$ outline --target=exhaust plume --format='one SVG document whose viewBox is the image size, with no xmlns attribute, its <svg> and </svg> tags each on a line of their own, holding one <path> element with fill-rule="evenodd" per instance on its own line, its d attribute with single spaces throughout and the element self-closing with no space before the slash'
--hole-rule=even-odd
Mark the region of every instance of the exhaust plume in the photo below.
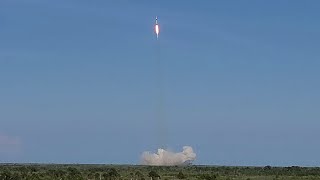
<svg viewBox="0 0 320 180">
<path fill-rule="evenodd" d="M 158 149 L 158 151 L 157 153 L 145 152 L 142 154 L 142 164 L 145 165 L 164 166 L 182 165 L 186 165 L 190 164 L 196 159 L 196 155 L 193 151 L 192 147 L 188 146 L 184 146 L 182 152 L 175 153 L 173 152 L 162 149 Z"/>
</svg>

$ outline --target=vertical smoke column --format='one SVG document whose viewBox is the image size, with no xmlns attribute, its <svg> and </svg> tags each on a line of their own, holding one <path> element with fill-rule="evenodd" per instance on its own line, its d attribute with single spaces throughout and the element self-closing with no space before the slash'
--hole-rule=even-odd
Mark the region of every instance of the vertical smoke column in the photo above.
<svg viewBox="0 0 320 180">
<path fill-rule="evenodd" d="M 144 165 L 162 166 L 183 165 L 188 165 L 192 163 L 196 159 L 196 155 L 193 150 L 191 146 L 184 146 L 182 152 L 175 153 L 167 150 L 166 144 L 167 140 L 166 135 L 167 135 L 167 131 L 165 112 L 165 63 L 164 58 L 161 57 L 162 53 L 161 52 L 161 42 L 159 39 L 159 34 L 160 30 L 157 17 L 156 18 L 154 29 L 156 36 L 157 40 L 155 42 L 155 49 L 156 71 L 156 77 L 157 81 L 156 84 L 157 88 L 156 103 L 156 118 L 157 125 L 156 130 L 157 128 L 158 142 L 158 151 L 155 153 L 148 151 L 143 152 L 141 158 L 141 163 Z"/>
<path fill-rule="evenodd" d="M 143 152 L 141 158 L 141 163 L 144 165 L 162 166 L 183 165 L 188 165 L 192 163 L 196 159 L 196 155 L 193 150 L 191 146 L 184 146 L 182 152 L 175 153 L 167 150 L 166 145 L 167 139 L 166 137 L 167 133 L 165 111 L 165 63 L 164 58 L 161 57 L 162 53 L 161 52 L 161 44 L 159 40 L 159 34 L 160 30 L 156 16 L 155 26 L 154 28 L 157 39 L 155 43 L 155 53 L 156 67 L 157 87 L 156 110 L 156 118 L 157 125 L 156 130 L 157 128 L 158 142 L 158 151 L 155 153 L 148 151 Z"/>
<path fill-rule="evenodd" d="M 159 36 L 160 28 L 158 23 L 158 19 L 156 16 L 155 25 L 155 32 L 157 37 L 156 46 L 156 64 L 157 68 L 156 72 L 157 74 L 157 90 L 158 88 L 157 97 L 156 114 L 157 128 L 156 126 L 157 131 L 158 143 L 158 147 L 165 149 L 166 149 L 166 137 L 167 131 L 166 133 L 165 110 L 165 103 L 164 74 L 164 63 L 161 59 L 161 45 L 159 40 Z"/>
</svg>

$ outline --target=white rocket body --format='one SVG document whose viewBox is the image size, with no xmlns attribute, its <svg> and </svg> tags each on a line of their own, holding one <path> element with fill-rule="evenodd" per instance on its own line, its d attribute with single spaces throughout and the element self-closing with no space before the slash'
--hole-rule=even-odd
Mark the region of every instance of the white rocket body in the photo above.
<svg viewBox="0 0 320 180">
<path fill-rule="evenodd" d="M 159 36 L 160 28 L 159 30 L 158 19 L 156 15 L 155 26 L 155 32 L 157 36 L 157 40 Z"/>
</svg>

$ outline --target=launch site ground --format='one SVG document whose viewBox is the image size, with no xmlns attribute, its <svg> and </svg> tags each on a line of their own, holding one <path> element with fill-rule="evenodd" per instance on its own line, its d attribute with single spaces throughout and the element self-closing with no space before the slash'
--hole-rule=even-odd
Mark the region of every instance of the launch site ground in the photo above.
<svg viewBox="0 0 320 180">
<path fill-rule="evenodd" d="M 171 180 L 175 179 L 196 180 L 279 180 L 285 180 L 320 179 L 320 167 L 300 167 L 296 166 L 286 167 L 274 167 L 270 166 L 258 167 L 252 167 L 210 166 L 201 165 L 179 166 L 152 166 L 130 165 L 110 165 L 78 164 L 0 164 L 0 179 L 3 180 L 50 180 L 115 180 Z"/>
</svg>

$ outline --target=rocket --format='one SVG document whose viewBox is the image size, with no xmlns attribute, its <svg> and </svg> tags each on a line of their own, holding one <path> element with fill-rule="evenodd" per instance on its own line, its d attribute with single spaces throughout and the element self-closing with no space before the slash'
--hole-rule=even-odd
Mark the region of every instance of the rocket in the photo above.
<svg viewBox="0 0 320 180">
<path fill-rule="evenodd" d="M 157 37 L 157 41 L 158 39 L 160 30 L 159 27 L 158 22 L 158 18 L 156 15 L 155 24 L 155 32 Z"/>
</svg>

